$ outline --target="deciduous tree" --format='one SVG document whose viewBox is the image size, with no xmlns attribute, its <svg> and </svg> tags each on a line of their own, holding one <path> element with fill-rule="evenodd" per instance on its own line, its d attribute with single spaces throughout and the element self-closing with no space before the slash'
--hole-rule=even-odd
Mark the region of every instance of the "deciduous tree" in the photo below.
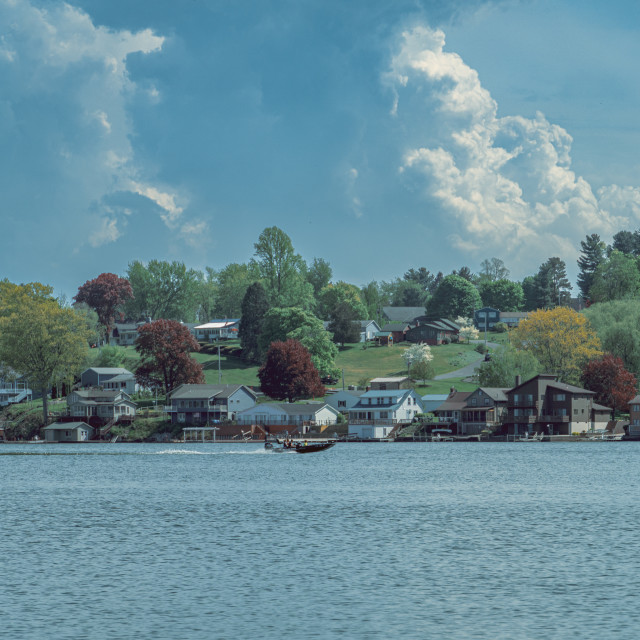
<svg viewBox="0 0 640 640">
<path fill-rule="evenodd" d="M 312 285 L 315 297 L 317 296 L 322 289 L 330 283 L 332 276 L 332 269 L 329 263 L 325 260 L 321 258 L 314 258 L 312 264 L 308 267 L 307 274 L 307 281 Z"/>
<path fill-rule="evenodd" d="M 490 259 L 486 259 L 482 261 L 479 276 L 480 281 L 496 281 L 506 279 L 508 278 L 510 273 L 501 259 L 494 257 Z"/>
<path fill-rule="evenodd" d="M 360 289 L 354 285 L 341 281 L 328 285 L 321 290 L 318 299 L 319 316 L 325 319 L 329 319 L 333 312 L 340 304 L 344 303 L 350 306 L 354 313 L 356 319 L 361 320 L 367 319 L 367 310 L 360 297 Z"/>
<path fill-rule="evenodd" d="M 593 275 L 589 296 L 593 302 L 601 302 L 636 297 L 640 291 L 640 274 L 636 258 L 613 249 L 608 259 L 601 261 L 596 268 Z"/>
<path fill-rule="evenodd" d="M 479 385 L 483 387 L 508 388 L 514 387 L 516 376 L 520 376 L 522 380 L 527 380 L 540 373 L 542 369 L 540 364 L 532 353 L 525 351 L 519 351 L 510 346 L 498 348 L 491 356 L 491 360 L 482 362 L 477 370 Z"/>
<path fill-rule="evenodd" d="M 443 280 L 428 303 L 427 310 L 429 315 L 450 318 L 454 318 L 460 316 L 472 316 L 475 309 L 481 308 L 482 302 L 478 291 L 474 285 L 468 281 L 456 275 L 447 275 Z"/>
<path fill-rule="evenodd" d="M 78 303 L 85 303 L 97 312 L 100 323 L 104 329 L 105 341 L 109 343 L 111 334 L 115 320 L 116 313 L 129 299 L 133 298 L 133 290 L 128 280 L 111 273 L 102 273 L 95 279 L 85 282 L 79 289 L 74 301 Z"/>
<path fill-rule="evenodd" d="M 335 309 L 330 312 L 328 329 L 333 335 L 333 341 L 338 344 L 353 343 L 360 341 L 360 323 L 358 322 L 357 313 L 350 304 L 345 301 L 338 304 Z"/>
<path fill-rule="evenodd" d="M 135 344 L 137 350 L 140 355 L 140 364 L 136 370 L 136 378 L 141 385 L 148 387 L 162 389 L 167 393 L 181 384 L 202 384 L 205 380 L 202 366 L 189 353 L 199 351 L 199 345 L 186 326 L 177 321 L 160 319 L 146 324 L 139 328 L 139 334 Z"/>
<path fill-rule="evenodd" d="M 401 356 L 405 361 L 407 365 L 407 369 L 410 370 L 415 364 L 425 362 L 431 362 L 433 358 L 430 347 L 425 343 L 414 343 L 402 352 Z"/>
<path fill-rule="evenodd" d="M 478 288 L 484 306 L 490 307 L 503 311 L 512 312 L 521 310 L 524 304 L 524 292 L 521 284 L 517 282 L 513 282 L 506 279 L 498 280 L 484 280 L 479 283 Z"/>
<path fill-rule="evenodd" d="M 414 363 L 410 368 L 410 373 L 413 379 L 416 380 L 421 379 L 424 385 L 428 379 L 432 379 L 434 376 L 434 368 L 432 362 L 427 361 L 423 361 L 425 360 Z"/>
<path fill-rule="evenodd" d="M 320 375 L 312 362 L 308 350 L 296 340 L 290 339 L 283 342 L 279 340 L 271 344 L 264 365 L 259 369 L 258 376 L 260 380 L 262 391 L 271 398 L 293 402 L 298 399 L 324 396 L 325 390 L 320 379 Z"/>
<path fill-rule="evenodd" d="M 582 368 L 586 362 L 601 355 L 601 343 L 585 316 L 565 307 L 559 307 L 549 310 L 540 310 L 533 312 L 525 319 L 521 320 L 519 326 L 512 331 L 511 341 L 515 347 L 531 352 L 541 364 L 545 372 L 557 374 L 561 381 L 576 384 L 579 380 Z"/>
<path fill-rule="evenodd" d="M 603 405 L 612 408 L 615 412 L 625 408 L 637 393 L 637 382 L 635 376 L 625 369 L 622 359 L 614 356 L 608 352 L 601 357 L 590 361 L 584 366 L 581 377 L 582 384 L 587 389 L 596 392 L 595 401 Z"/>
</svg>

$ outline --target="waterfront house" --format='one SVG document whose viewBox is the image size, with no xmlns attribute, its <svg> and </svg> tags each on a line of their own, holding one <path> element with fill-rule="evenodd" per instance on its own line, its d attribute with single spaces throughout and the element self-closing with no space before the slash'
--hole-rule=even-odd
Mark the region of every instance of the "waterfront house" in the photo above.
<svg viewBox="0 0 640 640">
<path fill-rule="evenodd" d="M 101 426 L 108 422 L 130 421 L 135 417 L 137 404 L 133 402 L 128 394 L 122 390 L 105 390 L 98 388 L 76 389 L 67 396 L 68 416 L 82 418 L 93 426 L 97 425 Z"/>
<path fill-rule="evenodd" d="M 439 423 L 445 423 L 457 429 L 462 419 L 462 410 L 466 407 L 467 401 L 472 392 L 461 392 L 452 387 L 447 398 L 438 408 L 433 411 Z"/>
<path fill-rule="evenodd" d="M 236 384 L 182 384 L 167 395 L 167 406 L 163 409 L 170 417 L 171 423 L 202 424 L 214 421 L 233 421 L 239 412 L 251 408 L 256 404 L 257 396 L 248 386 Z"/>
<path fill-rule="evenodd" d="M 458 435 L 474 435 L 479 434 L 484 430 L 492 429 L 500 426 L 507 412 L 507 393 L 510 388 L 497 388 L 479 387 L 467 397 L 466 404 L 461 410 L 460 420 L 458 430 Z"/>
<path fill-rule="evenodd" d="M 569 435 L 576 432 L 591 431 L 604 422 L 605 418 L 610 419 L 611 409 L 594 403 L 595 392 L 557 381 L 557 376 L 549 374 L 540 374 L 522 383 L 516 380 L 516 386 L 507 392 L 507 405 L 508 411 L 504 421 L 508 434 L 517 436 L 528 433 L 537 433 L 553 435 Z"/>
<path fill-rule="evenodd" d="M 94 387 L 100 387 L 106 390 L 124 390 L 129 396 L 133 395 L 139 391 L 140 387 L 137 383 L 134 374 L 125 368 L 116 367 L 112 368 L 104 367 L 93 367 L 87 369 L 81 373 L 81 387 L 85 388 Z"/>
<path fill-rule="evenodd" d="M 238 337 L 240 319 L 217 319 L 204 324 L 199 325 L 194 328 L 196 339 L 200 342 L 214 342 L 218 340 L 226 340 Z"/>
<path fill-rule="evenodd" d="M 433 413 L 437 409 L 445 402 L 448 397 L 448 394 L 426 394 L 421 397 L 423 409 L 423 413 Z"/>
<path fill-rule="evenodd" d="M 93 436 L 95 431 L 94 428 L 85 422 L 57 422 L 43 428 L 44 438 L 45 442 L 84 442 L 90 440 Z"/>
<path fill-rule="evenodd" d="M 349 411 L 349 434 L 364 439 L 378 439 L 387 437 L 395 427 L 411 423 L 416 414 L 423 412 L 421 397 L 412 389 L 373 389 L 360 396 L 359 400 Z"/>
<path fill-rule="evenodd" d="M 321 427 L 321 431 L 328 426 L 335 425 L 341 412 L 324 402 L 307 402 L 305 403 L 262 403 L 241 412 L 235 417 L 240 425 L 262 425 L 266 427 L 276 426 L 280 427 L 289 425 L 297 427 L 299 432 L 303 434 L 308 433 L 312 428 Z"/>
<path fill-rule="evenodd" d="M 4 367 L 5 374 L 0 379 L 0 407 L 8 406 L 10 404 L 14 404 L 32 400 L 32 392 L 25 378 Z"/>
<path fill-rule="evenodd" d="M 326 403 L 341 413 L 346 413 L 357 403 L 359 399 L 365 392 L 364 390 L 341 390 L 337 392 L 329 395 L 326 397 Z"/>
<path fill-rule="evenodd" d="M 640 437 L 640 395 L 636 395 L 629 403 L 629 423 L 628 432 L 630 436 Z"/>
</svg>

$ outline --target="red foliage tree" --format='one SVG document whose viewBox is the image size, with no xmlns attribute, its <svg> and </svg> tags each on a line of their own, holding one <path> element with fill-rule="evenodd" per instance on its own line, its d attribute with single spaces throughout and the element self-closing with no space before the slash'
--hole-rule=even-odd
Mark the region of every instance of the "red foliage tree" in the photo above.
<svg viewBox="0 0 640 640">
<path fill-rule="evenodd" d="M 289 339 L 283 342 L 278 341 L 271 343 L 265 362 L 259 370 L 258 374 L 263 392 L 272 398 L 292 402 L 296 399 L 323 396 L 325 391 L 318 372 L 311 360 L 309 351 L 298 341 L 293 339 Z"/>
<path fill-rule="evenodd" d="M 622 359 L 606 352 L 602 357 L 590 361 L 584 366 L 581 379 L 585 388 L 596 393 L 595 400 L 599 403 L 612 408 L 614 412 L 626 406 L 637 393 L 637 382 L 635 376 L 625 369 Z"/>
<path fill-rule="evenodd" d="M 73 299 L 78 303 L 85 303 L 96 311 L 99 321 L 104 326 L 106 343 L 109 343 L 117 309 L 126 301 L 134 297 L 132 288 L 128 280 L 111 273 L 102 273 L 97 278 L 87 281 L 79 288 L 78 293 Z"/>
<path fill-rule="evenodd" d="M 149 387 L 162 388 L 168 393 L 181 384 L 201 384 L 205 382 L 202 365 L 190 356 L 190 352 L 200 350 L 199 345 L 186 326 L 177 321 L 160 319 L 146 324 L 139 328 L 139 333 L 135 345 L 142 361 L 136 370 L 136 378 L 141 385 Z"/>
</svg>

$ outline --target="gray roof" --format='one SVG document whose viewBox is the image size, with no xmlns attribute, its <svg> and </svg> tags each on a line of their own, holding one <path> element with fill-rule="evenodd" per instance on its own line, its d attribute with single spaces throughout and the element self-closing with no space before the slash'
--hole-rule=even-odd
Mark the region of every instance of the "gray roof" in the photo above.
<svg viewBox="0 0 640 640">
<path fill-rule="evenodd" d="M 334 411 L 336 409 L 325 403 L 320 402 L 316 403 L 280 403 L 271 406 L 276 406 L 280 408 L 289 415 L 300 415 L 315 414 L 321 409 L 326 407 Z"/>
<path fill-rule="evenodd" d="M 410 326 L 410 322 L 388 322 L 382 327 L 382 331 L 386 332 L 397 331 L 403 331 Z"/>
<path fill-rule="evenodd" d="M 558 382 L 549 382 L 548 385 L 550 387 L 557 388 L 566 391 L 570 393 L 577 393 L 584 394 L 595 395 L 595 392 L 582 388 L 564 383 Z"/>
<path fill-rule="evenodd" d="M 126 374 L 120 374 L 113 377 L 108 380 L 105 381 L 105 383 L 128 381 L 132 379 L 136 379 L 133 373 L 128 373 Z"/>
<path fill-rule="evenodd" d="M 417 317 L 424 315 L 425 311 L 425 306 L 415 307 L 397 307 L 387 306 L 383 308 L 383 315 L 391 322 L 410 322 Z"/>
<path fill-rule="evenodd" d="M 121 367 L 117 368 L 95 367 L 91 367 L 86 370 L 82 373 L 86 373 L 88 371 L 93 371 L 100 375 L 107 375 L 111 374 L 114 375 L 123 374 L 134 375 L 130 371 L 126 369 Z"/>
<path fill-rule="evenodd" d="M 82 389 L 72 392 L 76 394 L 81 398 L 92 399 L 114 399 L 118 394 L 123 393 L 119 390 L 104 390 L 96 388 L 90 388 L 88 389 Z"/>
<path fill-rule="evenodd" d="M 82 427 L 93 429 L 91 426 L 84 422 L 73 422 L 63 423 L 57 422 L 47 426 L 43 428 L 44 431 L 51 430 L 59 430 L 66 429 L 64 430 L 74 429 Z"/>
<path fill-rule="evenodd" d="M 604 411 L 611 412 L 612 410 L 611 408 L 595 403 L 592 404 L 592 409 L 598 411 Z"/>
<path fill-rule="evenodd" d="M 493 400 L 496 402 L 507 402 L 508 399 L 506 394 L 511 388 L 494 388 L 480 387 L 481 390 Z"/>
<path fill-rule="evenodd" d="M 257 397 L 253 391 L 244 385 L 236 384 L 182 384 L 169 394 L 170 399 L 194 399 L 209 398 L 215 396 L 221 398 L 228 398 L 241 388 L 243 388 L 255 398 Z"/>
</svg>

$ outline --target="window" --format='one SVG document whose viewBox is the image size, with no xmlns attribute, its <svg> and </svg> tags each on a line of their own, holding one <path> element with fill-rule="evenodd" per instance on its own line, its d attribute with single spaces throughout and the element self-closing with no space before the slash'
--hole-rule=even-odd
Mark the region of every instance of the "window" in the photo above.
<svg viewBox="0 0 640 640">
<path fill-rule="evenodd" d="M 554 401 L 565 401 L 565 395 L 564 393 L 562 394 L 555 394 L 553 397 Z"/>
<path fill-rule="evenodd" d="M 477 404 L 477 400 L 476 398 L 472 398 L 471 400 L 471 404 L 472 406 L 476 406 Z"/>
<path fill-rule="evenodd" d="M 578 409 L 576 409 L 578 408 L 574 409 L 574 415 L 577 415 L 578 413 Z"/>
<path fill-rule="evenodd" d="M 338 401 L 338 407 L 346 407 L 346 401 L 342 400 L 340 401 Z"/>
<path fill-rule="evenodd" d="M 490 400 L 489 398 L 485 398 L 484 402 L 485 406 L 490 406 Z"/>
</svg>

